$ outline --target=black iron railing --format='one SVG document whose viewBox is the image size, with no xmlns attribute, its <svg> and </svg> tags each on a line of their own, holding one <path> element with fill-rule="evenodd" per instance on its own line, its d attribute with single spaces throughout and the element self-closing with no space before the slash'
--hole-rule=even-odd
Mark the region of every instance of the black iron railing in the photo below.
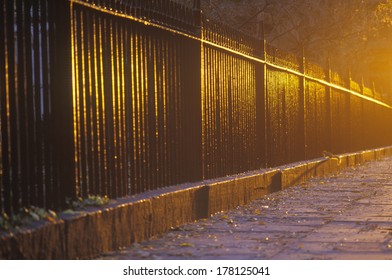
<svg viewBox="0 0 392 280">
<path fill-rule="evenodd" d="M 121 197 L 176 184 L 213 178 L 321 156 L 323 150 L 340 153 L 390 145 L 392 141 L 392 130 L 387 128 L 392 122 L 392 108 L 382 101 L 373 86 L 367 87 L 363 81 L 353 81 L 348 73 L 340 75 L 329 68 L 316 65 L 294 55 L 269 46 L 264 42 L 202 17 L 199 9 L 190 9 L 168 0 L 73 0 L 0 0 L 0 142 L 0 212 L 13 214 L 23 207 L 36 206 L 58 210 L 64 208 L 66 198 L 86 197 L 90 194 Z"/>
</svg>

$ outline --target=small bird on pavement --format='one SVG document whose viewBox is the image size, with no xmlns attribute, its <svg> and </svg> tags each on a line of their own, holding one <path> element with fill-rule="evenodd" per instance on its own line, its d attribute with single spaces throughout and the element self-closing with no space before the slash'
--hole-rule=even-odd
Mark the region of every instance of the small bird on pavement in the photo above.
<svg viewBox="0 0 392 280">
<path fill-rule="evenodd" d="M 340 157 L 332 153 L 325 150 L 322 153 L 324 158 L 325 157 L 327 159 L 336 159 L 338 161 L 338 165 L 340 165 L 341 160 Z"/>
</svg>

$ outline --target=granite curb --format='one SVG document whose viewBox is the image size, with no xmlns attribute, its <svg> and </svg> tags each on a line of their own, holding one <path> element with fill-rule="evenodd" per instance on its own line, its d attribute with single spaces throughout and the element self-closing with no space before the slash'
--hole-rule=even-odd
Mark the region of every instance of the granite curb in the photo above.
<svg viewBox="0 0 392 280">
<path fill-rule="evenodd" d="M 0 259 L 84 259 L 96 256 L 103 252 L 112 251 L 128 246 L 135 242 L 139 242 L 189 222 L 208 217 L 216 213 L 229 210 L 246 204 L 256 199 L 276 191 L 283 190 L 293 185 L 297 185 L 313 177 L 321 177 L 334 174 L 348 167 L 375 160 L 388 156 L 392 156 L 392 146 L 377 149 L 339 155 L 339 159 L 335 158 L 322 158 L 309 161 L 296 163 L 270 169 L 266 169 L 190 184 L 174 186 L 128 198 L 119 199 L 102 208 L 90 208 L 84 211 L 76 211 L 72 213 L 58 213 L 59 220 L 55 222 L 38 222 L 13 232 L 0 232 Z"/>
</svg>

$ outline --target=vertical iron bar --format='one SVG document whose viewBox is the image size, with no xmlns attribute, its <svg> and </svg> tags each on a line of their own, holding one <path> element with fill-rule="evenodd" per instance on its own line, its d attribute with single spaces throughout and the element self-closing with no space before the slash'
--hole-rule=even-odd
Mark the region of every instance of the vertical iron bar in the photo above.
<svg viewBox="0 0 392 280">
<path fill-rule="evenodd" d="M 300 138 L 299 140 L 301 144 L 301 149 L 299 152 L 298 156 L 296 156 L 296 159 L 301 160 L 308 159 L 307 156 L 307 141 L 306 132 L 307 114 L 307 110 L 306 85 L 306 77 L 305 75 L 306 71 L 305 66 L 306 68 L 306 62 L 304 52 L 304 47 L 302 46 L 301 58 L 300 63 L 300 71 L 302 74 L 300 77 L 300 84 L 299 88 L 300 92 L 299 103 L 299 110 L 300 110 L 299 114 L 300 120 L 299 119 L 300 131 Z"/>
<path fill-rule="evenodd" d="M 20 184 L 19 179 L 19 155 L 20 155 L 18 139 L 18 134 L 19 130 L 18 125 L 18 96 L 16 96 L 18 74 L 17 69 L 17 60 L 15 50 L 17 47 L 17 42 L 15 39 L 16 34 L 15 29 L 15 1 L 7 1 L 6 12 L 6 26 L 7 30 L 6 39 L 6 67 L 8 67 L 8 79 L 6 82 L 6 93 L 5 91 L 6 98 L 5 102 L 6 106 L 8 135 L 8 149 L 9 173 L 9 184 L 6 188 L 10 205 L 8 206 L 11 213 L 17 213 L 19 206 L 18 199 L 21 190 L 19 188 Z"/>
<path fill-rule="evenodd" d="M 18 35 L 17 36 L 17 57 L 18 61 L 17 68 L 18 77 L 17 84 L 17 91 L 16 93 L 19 99 L 19 130 L 18 134 L 20 143 L 20 177 L 21 193 L 20 195 L 21 205 L 25 206 L 29 206 L 29 175 L 28 177 L 29 161 L 28 136 L 27 110 L 28 103 L 27 102 L 27 96 L 29 93 L 27 89 L 26 52 L 27 52 L 26 46 L 26 36 L 28 36 L 30 26 L 26 25 L 26 18 L 28 18 L 28 14 L 26 6 L 26 2 L 19 1 L 16 3 L 17 11 L 17 18 L 16 22 Z M 28 45 L 27 48 L 31 48 Z"/>
<path fill-rule="evenodd" d="M 41 0 L 41 20 L 40 24 L 41 34 L 41 44 L 42 76 L 42 80 L 41 91 L 43 100 L 42 103 L 43 132 L 44 136 L 43 140 L 43 167 L 44 179 L 43 177 L 44 191 L 45 195 L 43 205 L 47 208 L 55 208 L 54 202 L 57 201 L 53 195 L 53 175 L 52 146 L 52 139 L 51 135 L 52 131 L 51 122 L 51 106 L 50 102 L 51 98 L 51 93 L 49 89 L 50 83 L 49 49 L 48 16 L 48 6 L 47 0 Z"/>
<path fill-rule="evenodd" d="M 344 129 L 343 134 L 346 141 L 344 141 L 344 146 L 341 152 L 350 151 L 348 152 L 353 152 L 353 144 L 351 140 L 352 130 L 353 126 L 352 124 L 351 109 L 351 105 L 350 107 L 351 100 L 354 96 L 350 93 L 345 93 L 345 106 L 344 111 L 345 109 L 344 115 L 345 121 L 344 119 L 345 126 L 342 128 Z M 347 88 L 351 91 L 351 69 L 348 70 Z"/>
<path fill-rule="evenodd" d="M 0 180 L 1 178 L 0 187 L 0 209 L 1 213 L 4 212 L 10 215 L 11 213 L 9 190 L 9 171 L 8 140 L 7 106 L 7 95 L 9 79 L 8 78 L 8 58 L 7 19 L 7 14 L 8 10 L 6 1 L 2 1 L 1 10 L 2 15 L 0 18 L 1 23 L 0 34 L 0 39 L 2 43 L 0 43 L 0 119 L 1 145 L 0 152 L 1 150 Z"/>
<path fill-rule="evenodd" d="M 33 82 L 33 114 L 35 134 L 34 146 L 36 161 L 35 171 L 36 175 L 36 183 L 34 187 L 33 204 L 42 207 L 44 198 L 43 187 L 43 156 L 42 152 L 43 148 L 43 126 L 41 104 L 42 100 L 41 91 L 41 53 L 40 55 L 41 47 L 40 39 L 41 33 L 39 24 L 40 22 L 40 11 L 41 9 L 39 1 L 33 1 L 33 38 L 32 42 L 33 48 L 33 54 L 32 58 L 33 62 L 33 71 L 34 75 Z"/>
<path fill-rule="evenodd" d="M 325 137 L 327 145 L 327 146 L 323 147 L 323 150 L 330 151 L 332 151 L 332 140 L 333 142 L 332 135 L 332 108 L 331 104 L 332 96 L 332 90 L 330 85 L 326 86 L 326 109 L 327 117 L 326 115 L 327 120 L 326 124 L 327 124 L 326 130 L 322 136 L 323 137 Z M 333 82 L 332 81 L 331 76 L 331 71 L 330 60 L 328 56 L 326 71 L 325 69 L 326 75 L 326 81 L 329 83 Z"/>
<path fill-rule="evenodd" d="M 3 165 L 3 141 L 2 137 L 3 133 L 3 126 L 2 121 L 3 117 L 2 114 L 3 110 L 2 101 L 2 96 L 5 91 L 4 90 L 3 85 L 5 81 L 5 76 L 4 53 L 4 43 L 0 45 L 0 215 L 4 213 L 3 201 L 4 199 L 3 194 L 4 188 L 3 179 L 3 175 L 5 172 Z M 0 20 L 1 24 L 0 26 L 4 26 L 5 26 L 4 22 L 5 14 L 5 5 L 4 1 L 0 1 Z M 0 27 L 0 42 L 5 42 L 4 33 L 4 27 L 2 28 Z"/>
</svg>

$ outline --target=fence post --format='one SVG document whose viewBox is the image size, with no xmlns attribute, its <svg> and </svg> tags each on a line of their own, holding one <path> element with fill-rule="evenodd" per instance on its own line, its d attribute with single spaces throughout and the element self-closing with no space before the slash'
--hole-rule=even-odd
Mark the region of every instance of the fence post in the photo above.
<svg viewBox="0 0 392 280">
<path fill-rule="evenodd" d="M 0 97 L 0 146 L 1 144 L 0 164 L 0 215 L 3 211 L 9 215 L 13 214 L 14 206 L 12 202 L 12 188 L 11 184 L 12 180 L 12 166 L 10 146 L 11 146 L 10 135 L 11 130 L 10 111 L 11 107 L 9 104 L 10 96 L 9 92 L 12 92 L 12 82 L 7 82 L 12 80 L 13 74 L 13 63 L 7 63 L 11 56 L 14 48 L 10 47 L 14 37 L 13 30 L 13 7 L 9 4 L 14 4 L 3 0 L 0 5 L 1 10 L 0 11 L 2 13 L 0 19 L 1 24 L 0 33 Z M 10 49 L 11 53 L 7 50 Z"/>
<path fill-rule="evenodd" d="M 181 76 L 182 94 L 181 100 L 183 111 L 183 121 L 182 125 L 183 129 L 183 156 L 184 162 L 182 165 L 182 181 L 202 181 L 205 177 L 204 167 L 203 144 L 203 107 L 202 103 L 203 99 L 203 66 L 204 58 L 203 43 L 197 40 L 188 39 L 183 41 L 181 51 L 181 66 L 182 72 Z M 201 37 L 202 30 L 200 5 L 200 1 L 194 1 L 194 26 L 196 35 Z"/>
<path fill-rule="evenodd" d="M 194 19 L 194 23 L 196 27 L 201 26 L 201 1 L 199 0 L 194 0 L 193 3 L 193 9 Z M 199 29 L 198 31 L 200 31 Z M 198 32 L 197 34 L 199 34 Z"/>
<path fill-rule="evenodd" d="M 267 112 L 267 72 L 266 57 L 267 59 L 266 50 L 266 43 L 263 22 L 261 22 L 261 35 L 260 33 L 261 41 L 261 58 L 263 62 L 257 64 L 256 71 L 256 122 L 257 148 L 258 146 L 257 153 L 258 153 L 257 158 L 258 164 L 260 168 L 267 167 L 269 164 L 268 160 L 267 137 L 268 133 L 267 132 L 268 119 Z"/>
<path fill-rule="evenodd" d="M 193 0 L 193 9 L 196 11 L 200 11 L 201 9 L 201 1 L 199 0 Z"/>
<path fill-rule="evenodd" d="M 66 197 L 75 198 L 75 176 L 74 172 L 75 168 L 74 155 L 73 128 L 73 104 L 72 81 L 72 53 L 71 38 L 72 34 L 71 25 L 71 15 L 72 3 L 65 0 L 52 0 L 48 2 L 49 8 L 49 21 L 53 25 L 50 36 L 51 51 L 50 55 L 51 61 L 51 82 L 52 100 L 51 135 L 53 150 L 53 167 L 56 186 L 51 197 L 48 197 L 48 205 L 56 205 L 56 209 L 64 206 Z"/>
</svg>

